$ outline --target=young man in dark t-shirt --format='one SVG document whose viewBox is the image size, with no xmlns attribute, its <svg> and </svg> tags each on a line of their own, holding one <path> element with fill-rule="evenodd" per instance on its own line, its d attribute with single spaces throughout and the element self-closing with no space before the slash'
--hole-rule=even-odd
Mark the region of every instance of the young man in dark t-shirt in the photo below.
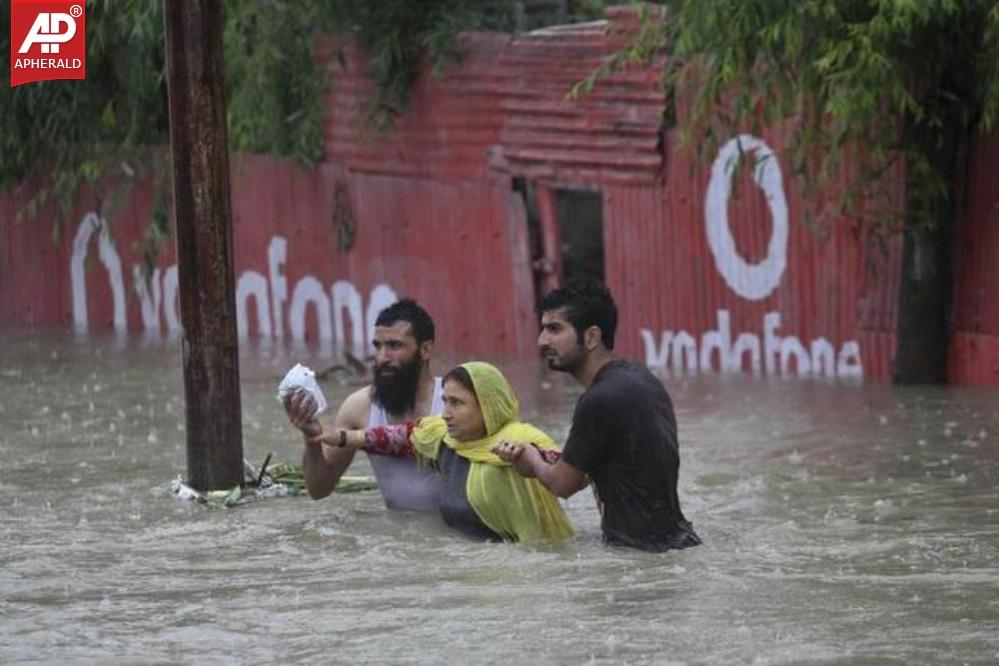
<svg viewBox="0 0 999 666">
<path fill-rule="evenodd" d="M 617 321 L 616 307 L 606 287 L 592 280 L 578 280 L 545 296 L 539 303 L 542 329 L 537 342 L 550 368 L 568 372 L 587 388 L 575 406 L 571 429 L 560 461 L 548 463 L 535 448 L 518 442 L 505 442 L 493 449 L 499 456 L 512 463 L 523 476 L 536 477 L 555 494 L 567 498 L 592 481 L 602 519 L 602 529 L 606 542 L 655 551 L 683 548 L 700 544 L 700 540 L 682 513 L 677 494 L 679 460 L 676 424 L 672 404 L 663 384 L 643 366 L 616 358 L 612 352 Z"/>
</svg>

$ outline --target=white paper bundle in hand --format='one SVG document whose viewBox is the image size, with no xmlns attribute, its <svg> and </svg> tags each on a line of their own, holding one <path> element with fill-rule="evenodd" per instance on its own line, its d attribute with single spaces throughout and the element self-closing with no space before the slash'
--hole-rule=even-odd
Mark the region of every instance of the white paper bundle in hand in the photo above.
<svg viewBox="0 0 999 666">
<path fill-rule="evenodd" d="M 300 364 L 297 364 L 289 370 L 278 386 L 277 399 L 282 402 L 288 393 L 295 389 L 302 389 L 311 395 L 317 404 L 317 414 L 326 410 L 327 402 L 315 378 L 315 373 L 309 368 Z"/>
</svg>

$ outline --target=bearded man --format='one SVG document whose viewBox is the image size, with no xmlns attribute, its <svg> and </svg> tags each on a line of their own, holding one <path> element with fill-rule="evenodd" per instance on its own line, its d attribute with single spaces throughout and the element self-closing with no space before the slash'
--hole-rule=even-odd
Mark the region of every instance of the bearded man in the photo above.
<svg viewBox="0 0 999 666">
<path fill-rule="evenodd" d="M 349 395 L 339 408 L 331 430 L 359 430 L 381 425 L 405 423 L 426 415 L 439 415 L 443 410 L 441 380 L 430 373 L 430 362 L 435 336 L 434 323 L 429 314 L 412 299 L 403 299 L 381 311 L 375 322 L 373 342 L 375 357 L 373 383 Z M 302 460 L 307 491 L 314 500 L 329 496 L 355 456 L 355 448 L 332 446 L 315 441 L 324 428 L 316 415 L 316 402 L 303 391 L 294 391 L 285 399 L 285 407 L 290 421 L 303 432 L 305 443 Z M 387 507 L 391 509 L 436 511 L 439 505 L 440 479 L 435 470 L 417 464 L 414 459 L 371 455 L 369 460 Z"/>
</svg>

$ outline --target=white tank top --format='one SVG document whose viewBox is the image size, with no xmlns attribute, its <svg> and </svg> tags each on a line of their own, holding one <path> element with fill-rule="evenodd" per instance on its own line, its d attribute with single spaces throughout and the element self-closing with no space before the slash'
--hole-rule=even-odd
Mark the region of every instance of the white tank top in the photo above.
<svg viewBox="0 0 999 666">
<path fill-rule="evenodd" d="M 386 505 L 389 509 L 432 511 L 439 511 L 440 485 L 440 476 L 437 471 L 420 465 L 412 458 L 399 458 L 381 455 L 369 455 L 368 457 Z M 440 377 L 435 377 L 433 393 L 429 415 L 440 415 L 443 411 L 442 383 Z M 383 406 L 372 402 L 369 418 L 368 427 L 375 427 L 389 424 L 388 416 Z"/>
</svg>

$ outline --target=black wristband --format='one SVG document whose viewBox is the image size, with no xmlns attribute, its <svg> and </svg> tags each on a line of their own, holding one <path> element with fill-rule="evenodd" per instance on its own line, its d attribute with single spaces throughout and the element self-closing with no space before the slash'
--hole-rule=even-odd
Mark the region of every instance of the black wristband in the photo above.
<svg viewBox="0 0 999 666">
<path fill-rule="evenodd" d="M 340 430 L 340 435 L 338 445 L 340 447 L 345 447 L 346 445 L 347 434 L 346 430 Z"/>
</svg>

